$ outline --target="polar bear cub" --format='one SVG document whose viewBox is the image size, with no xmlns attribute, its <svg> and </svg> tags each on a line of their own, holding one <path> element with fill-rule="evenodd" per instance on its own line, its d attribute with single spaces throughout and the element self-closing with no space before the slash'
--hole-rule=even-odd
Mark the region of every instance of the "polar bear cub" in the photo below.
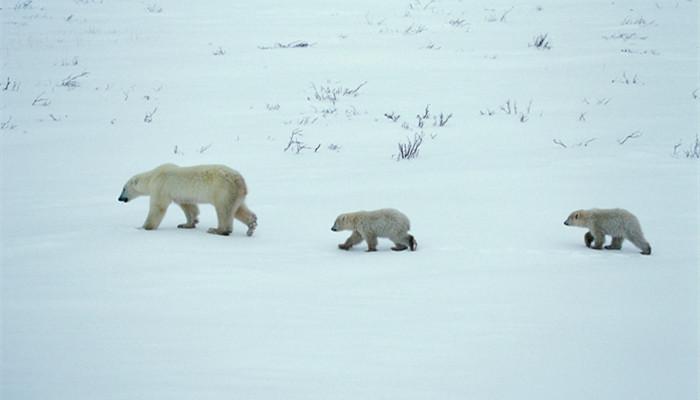
<svg viewBox="0 0 700 400">
<path fill-rule="evenodd" d="M 174 164 L 163 164 L 149 171 L 138 174 L 129 179 L 123 188 L 118 200 L 125 203 L 141 196 L 150 196 L 150 207 L 148 215 L 143 225 L 144 230 L 156 230 L 161 222 L 169 205 L 173 202 L 180 206 L 186 217 L 186 223 L 178 225 L 178 228 L 194 228 L 198 222 L 199 209 L 197 205 L 203 203 L 215 205 L 219 227 L 208 229 L 209 234 L 229 235 L 232 231 L 234 217 L 248 226 L 247 235 L 251 236 L 257 226 L 257 216 L 246 207 L 245 200 L 248 190 L 244 179 L 237 171 L 222 165 L 203 165 L 187 167 L 180 167 Z"/>
<path fill-rule="evenodd" d="M 584 236 L 584 240 L 587 247 L 600 250 L 602 249 L 605 242 L 605 235 L 613 236 L 611 244 L 605 247 L 606 249 L 617 250 L 621 249 L 624 239 L 628 239 L 637 247 L 642 250 L 641 254 L 646 255 L 651 255 L 651 246 L 645 238 L 642 231 L 640 224 L 636 216 L 624 209 L 617 208 L 615 209 L 600 209 L 578 210 L 571 213 L 564 223 L 564 225 L 571 226 L 575 226 L 588 228 L 590 230 Z"/>
<path fill-rule="evenodd" d="M 339 249 L 348 250 L 353 246 L 360 243 L 364 240 L 367 244 L 369 252 L 377 251 L 378 237 L 387 238 L 393 241 L 395 245 L 391 250 L 400 251 L 410 248 L 411 251 L 415 251 L 417 247 L 417 243 L 414 237 L 407 233 L 410 228 L 410 222 L 406 215 L 395 209 L 386 208 L 372 211 L 360 211 L 341 214 L 337 217 L 331 231 L 351 230 L 353 234 L 343 243 L 338 245 Z"/>
</svg>

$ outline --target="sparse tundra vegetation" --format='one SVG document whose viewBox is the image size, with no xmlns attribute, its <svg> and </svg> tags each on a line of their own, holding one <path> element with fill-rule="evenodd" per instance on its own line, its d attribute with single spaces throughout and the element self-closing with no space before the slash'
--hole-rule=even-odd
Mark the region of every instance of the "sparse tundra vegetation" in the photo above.
<svg viewBox="0 0 700 400">
<path fill-rule="evenodd" d="M 698 389 L 699 139 L 698 0 L 530 1 L 407 0 L 335 2 L 320 1 L 193 2 L 81 0 L 8 0 L 0 4 L 0 319 L 0 399 L 376 399 L 694 399 Z M 225 164 L 244 175 L 256 216 L 254 237 L 239 218 L 220 232 L 233 236 L 197 234 L 219 225 L 214 207 L 204 204 L 198 209 L 168 210 L 155 233 L 139 227 L 150 205 L 144 198 L 120 208 L 115 199 L 126 178 L 164 163 L 182 165 Z M 351 236 L 340 251 L 328 224 L 343 210 L 372 210 L 395 207 L 408 215 L 420 248 L 402 232 L 399 243 L 370 236 L 371 255 Z M 601 244 L 560 222 L 571 210 L 620 207 L 638 215 L 654 253 L 617 238 L 611 251 L 593 251 Z"/>
</svg>

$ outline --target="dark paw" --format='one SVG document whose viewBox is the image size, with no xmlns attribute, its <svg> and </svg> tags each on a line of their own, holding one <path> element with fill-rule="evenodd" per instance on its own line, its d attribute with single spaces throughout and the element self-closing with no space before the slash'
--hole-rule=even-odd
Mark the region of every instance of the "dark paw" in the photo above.
<svg viewBox="0 0 700 400">
<path fill-rule="evenodd" d="M 338 247 L 339 249 L 346 250 L 346 251 L 350 249 L 352 247 L 344 244 L 339 244 Z"/>
<path fill-rule="evenodd" d="M 367 248 L 369 249 L 365 252 L 375 252 L 378 250 L 375 248 Z"/>
<path fill-rule="evenodd" d="M 413 251 L 415 251 L 417 248 L 417 242 L 413 236 L 412 235 L 409 239 L 410 250 Z"/>
<path fill-rule="evenodd" d="M 620 250 L 621 248 L 619 247 L 615 247 L 611 245 L 607 245 L 606 247 L 605 245 L 605 249 L 610 250 Z"/>
<path fill-rule="evenodd" d="M 179 224 L 177 227 L 181 229 L 191 229 L 195 228 L 195 224 Z"/>
<path fill-rule="evenodd" d="M 396 251 L 403 251 L 407 249 L 408 247 L 404 245 L 397 245 L 393 247 L 392 246 L 391 250 Z"/>
</svg>

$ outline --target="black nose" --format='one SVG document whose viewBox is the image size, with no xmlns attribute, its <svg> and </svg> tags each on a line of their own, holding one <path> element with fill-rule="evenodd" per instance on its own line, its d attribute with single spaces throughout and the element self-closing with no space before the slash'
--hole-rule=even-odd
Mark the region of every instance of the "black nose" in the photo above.
<svg viewBox="0 0 700 400">
<path fill-rule="evenodd" d="M 568 221 L 564 221 L 564 225 L 568 225 L 567 226 L 569 225 L 568 222 Z"/>
<path fill-rule="evenodd" d="M 335 232 L 336 231 L 338 230 L 334 227 L 332 227 L 331 230 Z"/>
<path fill-rule="evenodd" d="M 119 196 L 118 201 L 127 203 L 128 201 L 129 200 L 125 197 L 120 197 Z"/>
</svg>

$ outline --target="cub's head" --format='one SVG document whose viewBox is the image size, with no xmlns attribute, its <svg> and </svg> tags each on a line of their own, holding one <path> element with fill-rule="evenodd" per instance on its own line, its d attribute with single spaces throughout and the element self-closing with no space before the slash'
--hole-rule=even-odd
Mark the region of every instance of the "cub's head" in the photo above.
<svg viewBox="0 0 700 400">
<path fill-rule="evenodd" d="M 333 231 L 352 230 L 353 228 L 350 216 L 347 214 L 340 214 L 336 219 L 331 229 Z"/>
<path fill-rule="evenodd" d="M 147 183 L 145 178 L 140 174 L 133 177 L 125 184 L 121 193 L 117 201 L 123 202 L 127 202 L 141 196 L 147 194 Z"/>
<path fill-rule="evenodd" d="M 577 210 L 572 212 L 564 222 L 564 225 L 571 226 L 587 226 L 587 221 L 586 214 L 584 210 Z"/>
</svg>

